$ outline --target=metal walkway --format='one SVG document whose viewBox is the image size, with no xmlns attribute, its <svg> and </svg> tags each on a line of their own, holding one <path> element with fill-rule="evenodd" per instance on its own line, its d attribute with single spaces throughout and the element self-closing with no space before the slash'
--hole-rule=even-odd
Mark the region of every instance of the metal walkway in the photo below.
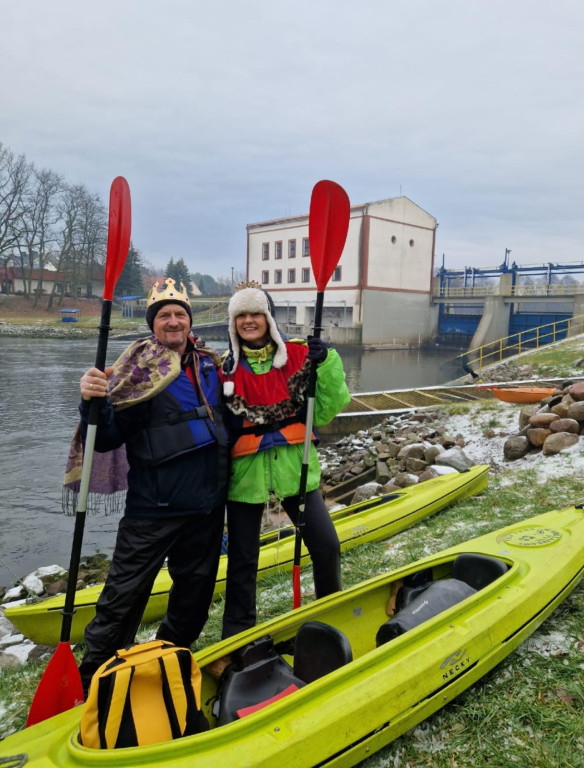
<svg viewBox="0 0 584 768">
<path fill-rule="evenodd" d="M 493 397 L 491 390 L 481 388 L 474 385 L 462 385 L 460 386 L 437 386 L 425 388 L 397 390 L 366 393 L 356 393 L 351 396 L 351 401 L 337 418 L 345 416 L 367 415 L 375 412 L 379 415 L 392 412 L 439 405 L 443 403 L 460 403 L 479 400 L 489 399 Z"/>
</svg>

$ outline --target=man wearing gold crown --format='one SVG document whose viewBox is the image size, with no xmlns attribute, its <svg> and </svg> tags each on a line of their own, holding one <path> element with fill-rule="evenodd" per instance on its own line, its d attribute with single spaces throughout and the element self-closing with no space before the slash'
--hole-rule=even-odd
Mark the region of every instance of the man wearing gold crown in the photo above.
<svg viewBox="0 0 584 768">
<path fill-rule="evenodd" d="M 220 370 L 232 439 L 232 462 L 227 505 L 229 543 L 223 637 L 228 637 L 254 625 L 256 618 L 256 580 L 259 551 L 259 540 L 263 508 L 272 493 L 280 501 L 289 517 L 296 523 L 299 509 L 299 486 L 304 444 L 308 378 L 312 360 L 317 364 L 317 384 L 314 408 L 314 424 L 327 424 L 350 400 L 340 356 L 320 339 L 284 341 L 276 324 L 272 298 L 254 281 L 239 285 L 229 303 L 229 328 L 230 350 Z M 316 597 L 322 597 L 341 589 L 339 539 L 319 490 L 320 468 L 313 433 L 309 457 L 306 504 L 302 536 L 312 560 Z"/>
<path fill-rule="evenodd" d="M 199 635 L 206 621 L 214 589 L 222 541 L 228 466 L 227 437 L 222 420 L 220 384 L 216 369 L 217 355 L 191 334 L 192 314 L 187 291 L 168 278 L 161 289 L 156 282 L 147 300 L 146 320 L 154 335 L 131 344 L 111 368 L 104 373 L 93 367 L 81 377 L 81 433 L 86 433 L 90 398 L 102 398 L 95 448 L 98 454 L 125 447 L 128 465 L 124 516 L 121 520 L 109 573 L 96 607 L 96 615 L 85 632 L 86 651 L 79 669 L 86 692 L 94 671 L 117 650 L 133 642 L 156 576 L 167 557 L 172 582 L 167 611 L 156 636 L 188 648 Z M 106 474 L 106 485 L 116 472 Z M 120 490 L 114 483 L 109 491 Z"/>
</svg>

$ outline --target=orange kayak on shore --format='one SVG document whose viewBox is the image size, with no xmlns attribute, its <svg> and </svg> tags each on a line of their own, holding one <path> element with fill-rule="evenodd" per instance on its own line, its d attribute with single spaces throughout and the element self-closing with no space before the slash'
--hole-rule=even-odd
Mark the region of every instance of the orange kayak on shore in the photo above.
<svg viewBox="0 0 584 768">
<path fill-rule="evenodd" d="M 508 388 L 490 387 L 495 397 L 502 401 L 512 403 L 536 403 L 547 397 L 551 396 L 556 389 L 555 387 L 524 387 Z"/>
</svg>

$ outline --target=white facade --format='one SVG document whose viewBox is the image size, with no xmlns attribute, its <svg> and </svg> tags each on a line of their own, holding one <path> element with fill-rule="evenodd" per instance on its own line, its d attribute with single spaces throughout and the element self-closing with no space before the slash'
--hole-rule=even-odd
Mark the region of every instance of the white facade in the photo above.
<svg viewBox="0 0 584 768">
<path fill-rule="evenodd" d="M 433 334 L 436 313 L 431 308 L 432 278 L 437 220 L 404 196 L 351 207 L 350 221 L 347 240 L 337 268 L 326 289 L 323 313 L 324 334 L 339 342 L 362 342 L 366 344 L 382 344 L 392 339 L 412 341 Z M 261 284 L 272 296 L 276 305 L 278 322 L 303 327 L 297 330 L 306 334 L 313 320 L 316 289 L 307 248 L 308 236 L 308 215 L 247 225 L 247 275 Z"/>
</svg>

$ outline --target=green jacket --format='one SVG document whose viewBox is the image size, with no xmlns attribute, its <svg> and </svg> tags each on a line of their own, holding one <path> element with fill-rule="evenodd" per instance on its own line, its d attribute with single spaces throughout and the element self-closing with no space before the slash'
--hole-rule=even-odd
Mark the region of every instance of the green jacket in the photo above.
<svg viewBox="0 0 584 768">
<path fill-rule="evenodd" d="M 300 475 L 304 448 L 303 443 L 265 450 L 255 454 L 243 456 L 233 459 L 228 494 L 229 500 L 251 503 L 264 503 L 268 501 L 271 490 L 279 500 L 297 495 L 299 490 Z M 329 423 L 348 404 L 350 397 L 341 360 L 335 349 L 329 349 L 326 359 L 317 368 L 317 383 L 314 407 L 314 423 L 316 427 Z M 307 484 L 307 492 L 319 488 L 321 471 L 316 450 L 312 443 L 310 450 Z M 249 363 L 254 373 L 264 372 L 271 367 L 271 358 L 263 364 L 248 358 Z"/>
</svg>

